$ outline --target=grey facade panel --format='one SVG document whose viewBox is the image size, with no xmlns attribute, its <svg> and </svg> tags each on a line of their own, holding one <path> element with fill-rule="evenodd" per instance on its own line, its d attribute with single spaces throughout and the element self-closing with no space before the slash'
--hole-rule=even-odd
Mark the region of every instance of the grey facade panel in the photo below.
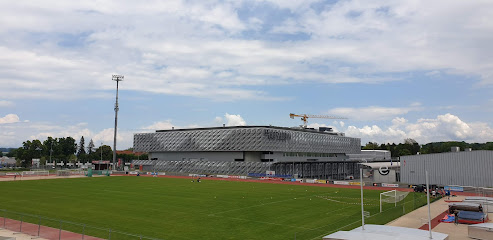
<svg viewBox="0 0 493 240">
<path fill-rule="evenodd" d="M 233 127 L 202 129 L 172 130 L 166 131 L 160 131 L 153 133 L 138 133 L 134 135 L 134 150 L 146 152 L 168 152 L 219 151 L 247 151 L 251 152 L 260 151 L 293 152 L 339 153 L 360 153 L 361 144 L 359 138 L 354 138 L 312 131 L 296 130 L 286 128 L 263 126 L 251 127 Z"/>
<path fill-rule="evenodd" d="M 211 161 L 233 161 L 236 159 L 243 159 L 243 152 L 151 152 L 149 154 L 149 158 L 152 159 L 164 160 L 173 161 L 192 160 Z"/>
<path fill-rule="evenodd" d="M 470 186 L 479 187 L 493 187 L 493 151 L 473 151 L 471 152 L 454 152 L 434 154 L 428 154 L 409 156 L 403 156 L 400 158 L 401 166 L 401 182 L 412 184 L 425 184 L 425 171 L 427 170 L 429 173 L 430 184 Z"/>
</svg>

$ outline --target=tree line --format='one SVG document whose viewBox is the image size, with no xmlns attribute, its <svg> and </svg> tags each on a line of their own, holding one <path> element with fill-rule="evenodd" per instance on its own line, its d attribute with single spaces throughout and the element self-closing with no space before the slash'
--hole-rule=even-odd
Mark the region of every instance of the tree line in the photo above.
<svg viewBox="0 0 493 240">
<path fill-rule="evenodd" d="M 470 143 L 454 141 L 442 142 L 434 142 L 421 145 L 413 139 L 409 138 L 404 140 L 404 143 L 395 144 L 395 143 L 378 144 L 377 142 L 369 142 L 364 146 L 362 146 L 362 150 L 387 150 L 391 152 L 391 157 L 395 158 L 398 157 L 408 155 L 415 155 L 419 153 L 422 154 L 427 154 L 449 152 L 451 151 L 451 147 L 459 147 L 462 152 L 465 148 L 470 148 L 473 150 L 493 150 L 493 142 L 479 143 Z"/>
<path fill-rule="evenodd" d="M 23 167 L 30 167 L 32 164 L 32 159 L 40 159 L 40 164 L 43 165 L 50 162 L 70 162 L 74 163 L 78 161 L 83 163 L 90 162 L 94 160 L 113 160 L 113 151 L 111 147 L 107 145 L 101 145 L 96 148 L 92 138 L 86 147 L 84 137 L 82 136 L 78 144 L 73 137 L 57 138 L 49 137 L 42 142 L 39 140 L 28 140 L 22 143 L 22 147 L 12 150 L 6 155 L 9 157 L 15 157 L 17 161 L 17 165 Z M 117 159 L 122 159 L 123 162 L 130 162 L 135 159 L 147 159 L 147 154 L 139 156 L 132 154 L 117 154 Z"/>
</svg>

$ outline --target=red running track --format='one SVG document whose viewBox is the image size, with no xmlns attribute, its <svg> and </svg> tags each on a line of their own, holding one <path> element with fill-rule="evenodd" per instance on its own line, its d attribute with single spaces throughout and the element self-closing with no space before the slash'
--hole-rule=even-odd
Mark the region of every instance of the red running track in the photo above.
<svg viewBox="0 0 493 240">
<path fill-rule="evenodd" d="M 210 180 L 229 181 L 252 182 L 264 183 L 283 184 L 296 185 L 309 186 L 330 187 L 337 188 L 341 188 L 360 189 L 360 185 L 346 185 L 328 184 L 306 183 L 295 182 L 275 180 L 264 180 L 244 179 L 228 178 L 206 177 L 202 177 L 201 180 Z M 397 188 L 386 187 L 368 186 L 364 186 L 364 189 L 373 190 L 392 190 Z M 158 175 L 158 177 L 167 178 L 174 178 L 189 179 L 193 179 L 189 176 L 178 176 L 162 175 Z M 399 188 L 399 191 L 404 191 L 411 192 L 414 190 L 411 188 Z M 135 175 L 114 174 L 110 176 L 123 176 L 136 177 Z M 153 177 L 156 175 L 140 175 L 140 177 Z"/>
<path fill-rule="evenodd" d="M 448 213 L 448 210 L 445 211 L 437 216 L 431 220 L 431 227 L 432 229 L 436 227 L 437 225 L 441 223 L 440 220 L 444 218 Z M 429 230 L 429 226 L 428 224 L 424 224 L 418 229 L 425 230 Z"/>
</svg>

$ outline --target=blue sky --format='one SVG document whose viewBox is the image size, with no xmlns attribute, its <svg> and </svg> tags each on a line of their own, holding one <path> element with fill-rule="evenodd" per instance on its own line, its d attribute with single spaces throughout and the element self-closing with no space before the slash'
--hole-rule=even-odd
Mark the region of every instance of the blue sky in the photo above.
<svg viewBox="0 0 493 240">
<path fill-rule="evenodd" d="M 133 133 L 172 128 L 205 127 L 227 125 L 255 125 L 298 126 L 302 121 L 289 119 L 289 113 L 324 114 L 348 117 L 344 120 L 309 119 L 310 127 L 331 126 L 349 136 L 362 138 L 362 142 L 401 142 L 406 138 L 415 138 L 419 143 L 453 140 L 475 142 L 493 141 L 492 121 L 493 117 L 493 20 L 493 1 L 330 1 L 305 0 L 295 1 L 268 0 L 236 1 L 188 1 L 171 0 L 166 1 L 84 1 L 79 3 L 70 1 L 20 1 L 0 2 L 0 147 L 19 147 L 25 140 L 72 136 L 79 141 L 81 136 L 111 146 L 113 137 L 115 84 L 111 79 L 112 74 L 126 75 L 120 86 L 119 132 L 118 149 L 132 147 Z"/>
</svg>

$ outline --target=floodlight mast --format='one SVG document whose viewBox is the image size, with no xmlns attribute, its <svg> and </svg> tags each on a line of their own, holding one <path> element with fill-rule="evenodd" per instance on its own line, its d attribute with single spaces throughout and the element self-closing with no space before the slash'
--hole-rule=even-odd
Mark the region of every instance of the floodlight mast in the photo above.
<svg viewBox="0 0 493 240">
<path fill-rule="evenodd" d="M 117 123 L 119 106 L 118 105 L 118 93 L 119 81 L 123 81 L 124 77 L 123 75 L 112 75 L 112 80 L 117 82 L 116 95 L 116 100 L 114 109 L 115 111 L 115 118 L 114 137 L 113 156 L 113 168 L 111 169 L 115 170 L 116 168 L 116 152 L 117 134 Z"/>
</svg>

